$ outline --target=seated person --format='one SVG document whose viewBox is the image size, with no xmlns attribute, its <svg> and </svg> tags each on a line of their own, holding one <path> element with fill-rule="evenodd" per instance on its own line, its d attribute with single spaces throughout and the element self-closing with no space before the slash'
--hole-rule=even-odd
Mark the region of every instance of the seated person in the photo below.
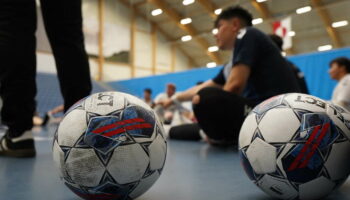
<svg viewBox="0 0 350 200">
<path fill-rule="evenodd" d="M 292 68 L 293 72 L 297 79 L 301 93 L 308 94 L 310 94 L 309 93 L 305 79 L 304 74 L 300 71 L 298 67 L 288 60 L 287 61 L 288 63 L 291 68 Z M 279 36 L 274 34 L 270 34 L 269 36 L 275 44 L 276 44 L 280 51 L 282 51 L 283 41 L 283 39 Z"/>
<path fill-rule="evenodd" d="M 151 97 L 152 95 L 152 90 L 149 88 L 145 88 L 144 90 L 143 101 L 147 104 L 152 108 L 154 108 L 155 104 Z"/>
<path fill-rule="evenodd" d="M 166 89 L 165 93 L 161 93 L 157 95 L 154 101 L 155 102 L 155 106 L 154 109 L 160 120 L 167 124 L 170 124 L 173 116 L 173 112 L 180 106 L 178 105 L 167 106 L 169 107 L 165 108 L 163 104 L 173 96 L 176 92 L 176 88 L 175 84 L 169 83 L 166 85 Z"/>
<path fill-rule="evenodd" d="M 331 101 L 334 103 L 343 107 L 350 111 L 350 61 L 348 58 L 344 57 L 340 57 L 335 59 L 330 62 L 330 66 L 329 73 L 331 78 L 337 81 L 338 81 L 338 83 L 333 91 L 332 97 Z"/>
<path fill-rule="evenodd" d="M 194 112 L 199 125 L 203 130 L 206 135 L 208 143 L 217 144 L 237 143 L 237 140 L 241 126 L 245 118 L 255 105 L 273 96 L 285 93 L 294 92 L 300 92 L 297 81 L 286 61 L 282 56 L 277 46 L 273 44 L 269 37 L 257 29 L 252 27 L 252 17 L 250 13 L 241 7 L 237 6 L 225 9 L 217 18 L 215 22 L 215 27 L 219 29 L 216 38 L 218 47 L 222 50 L 233 50 L 233 54 L 232 59 L 214 78 L 180 93 L 176 94 L 163 104 L 166 107 L 178 102 L 187 101 L 192 99 Z"/>
</svg>

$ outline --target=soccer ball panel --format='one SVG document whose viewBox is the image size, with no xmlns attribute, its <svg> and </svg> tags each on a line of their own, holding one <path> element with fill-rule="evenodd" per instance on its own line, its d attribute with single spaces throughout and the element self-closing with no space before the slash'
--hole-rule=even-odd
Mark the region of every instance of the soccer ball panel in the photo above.
<svg viewBox="0 0 350 200">
<path fill-rule="evenodd" d="M 134 199 L 146 192 L 156 181 L 159 178 L 160 174 L 156 171 L 151 175 L 147 177 L 142 179 L 138 185 L 129 195 L 132 199 Z"/>
<path fill-rule="evenodd" d="M 268 175 L 264 175 L 257 183 L 258 186 L 265 192 L 273 197 L 281 199 L 286 199 L 291 200 L 297 198 L 298 194 L 298 193 L 288 181 L 283 179 L 278 178 Z"/>
<path fill-rule="evenodd" d="M 129 103 L 131 103 L 131 104 L 140 106 L 148 110 L 152 110 L 152 108 L 150 106 L 140 99 L 134 96 L 124 93 L 118 93 L 123 96 L 127 99 L 128 104 Z"/>
<path fill-rule="evenodd" d="M 350 122 L 350 117 L 349 113 L 345 112 L 346 113 L 341 113 L 339 110 L 334 107 L 334 105 L 331 105 L 327 106 L 327 113 L 330 118 L 343 132 L 348 139 L 350 139 L 350 127 L 349 120 Z"/>
<path fill-rule="evenodd" d="M 258 126 L 266 142 L 275 143 L 282 143 L 289 142 L 300 126 L 300 123 L 297 117 L 294 113 L 292 109 L 288 108 L 278 108 L 270 110 L 269 110 L 261 120 Z"/>
<path fill-rule="evenodd" d="M 321 199 L 323 197 L 327 195 L 332 191 L 336 184 L 323 176 L 322 176 L 304 184 L 301 184 L 299 187 L 299 193 L 300 199 L 305 200 Z"/>
<path fill-rule="evenodd" d="M 77 109 L 79 110 L 74 110 L 67 114 L 61 122 L 58 128 L 58 144 L 62 146 L 65 146 L 72 147 L 85 131 L 87 127 L 86 118 L 86 111 L 82 110 Z"/>
<path fill-rule="evenodd" d="M 106 115 L 115 111 L 123 109 L 125 106 L 125 100 L 124 96 L 117 92 L 100 92 L 102 93 L 97 93 L 92 95 L 85 100 L 84 103 L 84 107 L 87 112 L 95 113 L 101 115 Z"/>
<path fill-rule="evenodd" d="M 251 143 L 252 139 L 253 136 L 257 127 L 256 116 L 253 112 L 252 114 L 248 115 L 243 124 L 239 134 L 239 147 L 240 149 L 245 147 L 249 145 Z"/>
<path fill-rule="evenodd" d="M 284 169 L 283 163 L 282 162 L 282 158 L 283 158 L 293 149 L 295 145 L 290 143 L 286 143 L 288 144 L 285 144 L 283 149 L 279 154 L 277 160 L 277 165 L 279 169 Z M 282 170 L 283 176 L 286 177 L 287 177 L 287 175 L 285 171 L 286 170 Z"/>
<path fill-rule="evenodd" d="M 246 152 L 242 149 L 239 150 L 240 161 L 241 159 L 241 164 L 245 172 L 249 178 L 250 180 L 254 181 L 256 180 L 256 176 L 252 167 L 252 166 L 249 161 L 246 155 Z"/>
<path fill-rule="evenodd" d="M 114 151 L 112 158 L 111 158 L 107 167 L 108 170 L 115 180 L 120 184 L 124 184 L 134 182 L 140 180 L 144 174 L 146 170 L 149 163 L 149 159 L 144 149 L 138 144 L 131 144 L 117 147 Z"/>
<path fill-rule="evenodd" d="M 349 160 L 350 150 L 350 145 L 349 141 L 343 141 L 345 142 L 336 143 L 332 145 L 332 150 L 329 155 L 327 160 L 325 163 L 325 165 L 332 180 L 338 180 L 343 179 L 343 178 L 348 176 L 350 172 L 350 164 Z"/>
<path fill-rule="evenodd" d="M 284 95 L 280 95 L 269 98 L 258 105 L 253 109 L 253 112 L 259 115 L 261 115 L 265 113 L 267 111 L 282 104 L 284 97 Z"/>
<path fill-rule="evenodd" d="M 323 100 L 319 98 L 309 95 L 303 94 L 294 93 L 286 95 L 285 99 L 291 107 L 295 109 L 299 109 L 306 110 L 312 112 L 325 112 L 326 106 L 327 103 Z"/>
<path fill-rule="evenodd" d="M 156 115 L 152 112 L 142 107 L 138 106 L 127 106 L 123 111 L 122 115 L 121 120 L 126 121 L 133 120 L 137 120 L 137 123 L 128 124 L 124 126 L 124 130 L 125 129 L 127 133 L 135 138 L 151 138 L 154 132 L 156 125 L 154 115 Z"/>
<path fill-rule="evenodd" d="M 77 184 L 89 187 L 97 186 L 105 170 L 105 168 L 100 161 L 96 155 L 93 149 L 88 149 L 72 148 L 67 158 L 65 167 L 69 175 L 73 181 Z"/>
<path fill-rule="evenodd" d="M 54 141 L 53 148 L 53 159 L 55 164 L 59 170 L 59 176 L 61 177 L 65 177 L 67 176 L 65 171 L 64 168 L 64 153 L 59 146 L 57 142 L 58 141 Z"/>
<path fill-rule="evenodd" d="M 151 170 L 155 170 L 163 168 L 165 162 L 166 156 L 166 143 L 164 139 L 161 135 L 158 135 L 156 138 L 149 147 L 150 161 L 150 168 Z"/>
<path fill-rule="evenodd" d="M 255 173 L 260 174 L 271 173 L 276 171 L 276 148 L 260 139 L 261 138 L 256 138 L 251 144 L 248 148 L 246 153 L 247 157 L 253 168 L 255 172 Z"/>
</svg>

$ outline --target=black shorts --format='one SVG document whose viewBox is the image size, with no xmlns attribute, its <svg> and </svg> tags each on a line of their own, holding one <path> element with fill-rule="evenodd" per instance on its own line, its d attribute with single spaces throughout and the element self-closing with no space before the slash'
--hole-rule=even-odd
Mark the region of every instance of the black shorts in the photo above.
<svg viewBox="0 0 350 200">
<path fill-rule="evenodd" d="M 214 140 L 219 140 L 232 141 L 236 142 L 238 138 L 239 132 L 245 118 L 249 113 L 255 105 L 247 99 L 232 93 L 227 92 L 219 88 L 208 87 L 201 90 L 197 93 L 200 97 L 200 102 L 193 106 L 194 112 L 200 126 L 208 137 Z"/>
</svg>

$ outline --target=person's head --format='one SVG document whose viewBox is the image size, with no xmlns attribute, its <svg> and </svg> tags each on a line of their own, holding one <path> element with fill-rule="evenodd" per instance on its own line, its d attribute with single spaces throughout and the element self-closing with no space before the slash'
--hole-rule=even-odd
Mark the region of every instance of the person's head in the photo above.
<svg viewBox="0 0 350 200">
<path fill-rule="evenodd" d="M 269 34 L 270 39 L 276 44 L 280 51 L 282 51 L 283 41 L 283 39 L 279 36 L 275 34 Z"/>
<path fill-rule="evenodd" d="M 149 88 L 145 88 L 144 91 L 144 99 L 151 99 L 152 90 Z"/>
<path fill-rule="evenodd" d="M 176 90 L 176 88 L 175 84 L 169 83 L 166 85 L 166 92 L 168 96 L 169 97 L 170 97 L 175 94 Z"/>
<path fill-rule="evenodd" d="M 233 48 L 235 41 L 240 29 L 248 26 L 252 26 L 252 16 L 248 11 L 243 8 L 239 6 L 233 6 L 235 7 L 230 7 L 222 11 L 215 21 L 215 26 L 218 30 L 218 33 L 215 35 L 218 47 L 223 50 L 229 50 Z"/>
<path fill-rule="evenodd" d="M 330 62 L 330 68 L 328 72 L 329 73 L 331 78 L 335 80 L 339 80 L 348 73 L 350 73 L 350 61 L 348 58 L 344 57 L 338 57 Z"/>
</svg>

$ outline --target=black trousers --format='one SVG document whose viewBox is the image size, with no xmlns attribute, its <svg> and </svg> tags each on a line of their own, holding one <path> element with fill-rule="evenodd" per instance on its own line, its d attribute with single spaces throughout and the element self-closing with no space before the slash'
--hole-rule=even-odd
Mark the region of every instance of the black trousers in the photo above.
<svg viewBox="0 0 350 200">
<path fill-rule="evenodd" d="M 0 0 L 0 94 L 3 101 L 3 107 L 1 113 L 3 123 L 8 126 L 12 137 L 18 136 L 25 130 L 32 129 L 32 117 L 36 108 L 35 98 L 36 94 L 36 85 L 35 81 L 36 73 L 36 42 L 35 33 L 37 24 L 37 20 L 35 0 Z M 55 60 L 62 95 L 64 99 L 64 105 L 66 110 L 78 100 L 90 94 L 92 88 L 91 84 L 88 58 L 84 46 L 84 39 L 82 29 L 82 21 L 81 0 L 40 0 L 46 32 L 48 36 Z"/>
<path fill-rule="evenodd" d="M 199 104 L 194 105 L 194 112 L 200 126 L 208 137 L 215 140 L 221 141 L 236 142 L 238 138 L 239 132 L 245 118 L 249 113 L 249 112 L 255 105 L 248 100 L 242 97 L 232 93 L 230 93 L 218 88 L 204 88 L 198 92 L 199 97 L 200 95 L 200 100 Z"/>
<path fill-rule="evenodd" d="M 170 139 L 181 140 L 185 140 L 196 141 L 201 140 L 200 132 L 200 128 L 198 124 L 196 123 L 192 123 L 190 124 L 184 124 L 176 126 L 170 128 L 169 133 L 169 137 Z"/>
</svg>

